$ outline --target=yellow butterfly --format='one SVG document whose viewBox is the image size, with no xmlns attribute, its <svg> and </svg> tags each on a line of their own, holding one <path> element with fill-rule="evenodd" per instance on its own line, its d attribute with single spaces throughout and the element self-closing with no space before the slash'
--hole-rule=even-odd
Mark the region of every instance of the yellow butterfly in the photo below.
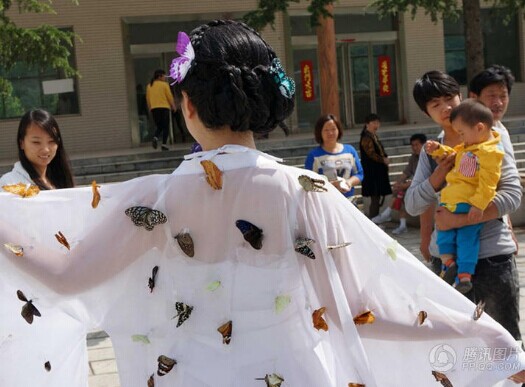
<svg viewBox="0 0 525 387">
<path fill-rule="evenodd" d="M 21 246 L 11 243 L 5 243 L 4 246 L 7 249 L 17 256 L 23 256 L 24 254 L 23 246 L 22 248 Z"/>
<path fill-rule="evenodd" d="M 92 205 L 92 208 L 97 208 L 98 205 L 101 199 L 101 196 L 98 189 L 101 186 L 97 185 L 95 180 L 93 180 L 91 185 L 92 189 L 93 197 L 91 205 Z"/>
<path fill-rule="evenodd" d="M 216 164 L 209 160 L 204 160 L 200 162 L 205 172 L 206 176 L 206 180 L 211 187 L 216 190 L 222 189 L 222 171 L 218 168 Z"/>
<path fill-rule="evenodd" d="M 355 324 L 358 325 L 370 324 L 374 323 L 375 319 L 375 317 L 372 311 L 370 310 L 369 310 L 359 314 L 353 319 Z"/>
<path fill-rule="evenodd" d="M 24 198 L 36 196 L 40 191 L 40 190 L 37 185 L 29 184 L 20 183 L 16 184 L 10 185 L 5 185 L 1 187 L 6 191 L 20 196 Z"/>
</svg>

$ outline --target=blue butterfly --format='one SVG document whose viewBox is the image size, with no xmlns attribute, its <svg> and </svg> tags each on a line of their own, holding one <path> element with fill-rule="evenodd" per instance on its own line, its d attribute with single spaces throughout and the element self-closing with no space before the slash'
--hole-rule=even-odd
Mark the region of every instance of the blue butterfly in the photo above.
<svg viewBox="0 0 525 387">
<path fill-rule="evenodd" d="M 287 76 L 278 58 L 274 58 L 270 67 L 270 73 L 274 75 L 274 80 L 278 86 L 280 91 L 283 96 L 289 99 L 293 98 L 295 91 L 295 84 L 294 80 Z"/>
<path fill-rule="evenodd" d="M 243 235 L 244 238 L 253 248 L 258 250 L 262 248 L 263 230 L 249 222 L 244 220 L 237 220 L 236 225 Z"/>
</svg>

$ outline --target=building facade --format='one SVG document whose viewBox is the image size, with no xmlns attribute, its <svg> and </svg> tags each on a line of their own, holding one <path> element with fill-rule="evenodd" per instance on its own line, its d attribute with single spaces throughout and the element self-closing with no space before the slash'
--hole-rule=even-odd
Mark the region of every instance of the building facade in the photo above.
<svg viewBox="0 0 525 387">
<path fill-rule="evenodd" d="M 73 30 L 82 40 L 76 40 L 71 59 L 81 75 L 74 79 L 64 79 L 59 72 L 27 69 L 21 64 L 9 73 L 1 73 L 12 81 L 14 88 L 13 98 L 0 100 L 0 159 L 16 158 L 15 136 L 20 114 L 32 107 L 43 107 L 56 115 L 70 154 L 137 147 L 149 143 L 152 131 L 145 104 L 145 88 L 156 68 L 168 69 L 173 56 L 178 30 L 189 31 L 196 26 L 215 18 L 238 18 L 256 7 L 256 0 L 229 0 L 225 2 L 194 0 L 158 0 L 151 2 L 132 0 L 106 0 L 102 8 L 99 2 L 81 0 L 78 6 L 66 1 L 53 3 L 57 15 L 19 14 L 13 11 L 10 15 L 19 26 L 32 27 L 45 23 Z M 430 69 L 446 70 L 465 84 L 464 38 L 461 21 L 440 21 L 434 24 L 420 11 L 413 20 L 409 14 L 380 19 L 362 0 L 340 0 L 335 6 L 338 78 L 341 119 L 346 128 L 360 128 L 365 116 L 372 112 L 379 114 L 385 124 L 425 123 L 429 121 L 412 100 L 411 93 L 414 80 Z M 319 68 L 315 30 L 310 27 L 306 3 L 294 3 L 286 14 L 278 14 L 273 28 L 267 27 L 262 34 L 278 53 L 289 74 L 293 74 L 297 85 L 296 110 L 289 122 L 292 132 L 311 132 L 320 111 Z M 510 67 L 517 79 L 508 113 L 509 117 L 524 114 L 520 101 L 524 98 L 525 33 L 523 27 L 523 18 L 518 15 L 506 26 L 489 9 L 483 9 L 486 65 L 497 63 Z"/>
</svg>

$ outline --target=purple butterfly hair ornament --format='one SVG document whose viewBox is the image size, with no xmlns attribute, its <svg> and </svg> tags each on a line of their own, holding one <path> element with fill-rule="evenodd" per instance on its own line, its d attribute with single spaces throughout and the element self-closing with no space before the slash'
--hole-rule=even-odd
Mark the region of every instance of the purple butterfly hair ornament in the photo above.
<svg viewBox="0 0 525 387">
<path fill-rule="evenodd" d="M 170 77 L 175 81 L 171 84 L 177 83 L 181 83 L 184 79 L 191 66 L 192 62 L 195 58 L 195 53 L 190 40 L 189 36 L 183 32 L 179 32 L 176 47 L 176 51 L 180 56 L 173 59 L 170 68 Z"/>
</svg>

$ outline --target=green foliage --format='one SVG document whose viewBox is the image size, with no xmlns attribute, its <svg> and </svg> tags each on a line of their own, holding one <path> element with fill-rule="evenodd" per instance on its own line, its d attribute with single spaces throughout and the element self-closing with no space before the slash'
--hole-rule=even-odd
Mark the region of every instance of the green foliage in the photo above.
<svg viewBox="0 0 525 387">
<path fill-rule="evenodd" d="M 14 3 L 20 13 L 55 13 L 50 1 L 40 0 L 0 0 L 0 68 L 3 72 L 0 76 L 0 95 L 8 92 L 8 82 L 1 76 L 13 68 L 19 62 L 23 62 L 32 67 L 42 69 L 50 68 L 62 70 L 66 76 L 78 75 L 76 69 L 72 67 L 68 60 L 74 40 L 77 36 L 72 31 L 66 31 L 50 25 L 43 25 L 32 29 L 18 27 L 7 15 Z"/>
<path fill-rule="evenodd" d="M 258 7 L 257 9 L 246 14 L 243 18 L 244 22 L 245 22 L 256 30 L 262 30 L 268 23 L 273 29 L 275 21 L 275 14 L 278 12 L 285 12 L 288 8 L 291 2 L 297 3 L 301 0 L 259 0 Z M 310 0 L 310 5 L 308 6 L 308 10 L 311 14 L 310 22 L 312 27 L 316 27 L 319 23 L 318 21 L 320 17 L 333 17 L 326 9 L 325 6 L 334 2 L 331 0 Z"/>
<path fill-rule="evenodd" d="M 388 16 L 399 13 L 409 12 L 414 19 L 418 9 L 424 10 L 425 15 L 430 15 L 432 22 L 437 22 L 438 18 L 450 18 L 456 21 L 461 15 L 461 2 L 454 0 L 373 0 L 369 6 L 376 9 L 381 16 Z M 525 0 L 494 0 L 492 3 L 504 20 L 509 21 L 511 16 L 525 8 Z"/>
</svg>

